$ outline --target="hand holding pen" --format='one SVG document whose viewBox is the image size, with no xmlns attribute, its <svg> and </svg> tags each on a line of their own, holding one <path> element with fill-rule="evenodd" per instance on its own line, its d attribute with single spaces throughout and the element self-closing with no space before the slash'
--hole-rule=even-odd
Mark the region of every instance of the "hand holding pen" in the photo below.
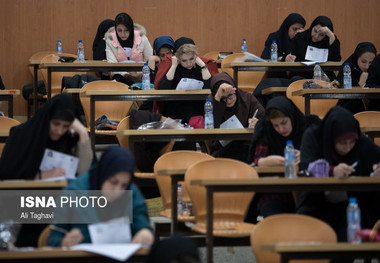
<svg viewBox="0 0 380 263">
<path fill-rule="evenodd" d="M 380 162 L 378 163 L 373 165 L 373 172 L 369 175 L 372 177 L 379 177 L 380 175 Z"/>
<path fill-rule="evenodd" d="M 258 113 L 258 109 L 257 108 L 252 118 L 248 119 L 248 128 L 254 128 L 258 120 L 256 117 L 257 113 Z"/>
</svg>

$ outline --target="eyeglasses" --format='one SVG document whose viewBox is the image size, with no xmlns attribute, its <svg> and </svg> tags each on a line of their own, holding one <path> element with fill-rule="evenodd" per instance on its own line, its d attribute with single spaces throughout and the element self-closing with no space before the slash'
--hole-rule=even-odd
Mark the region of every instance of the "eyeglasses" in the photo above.
<svg viewBox="0 0 380 263">
<path fill-rule="evenodd" d="M 170 55 L 173 53 L 170 51 L 166 53 L 159 53 L 159 57 L 161 58 L 165 58 L 166 55 Z"/>
<path fill-rule="evenodd" d="M 232 100 L 234 98 L 235 94 L 233 93 L 230 94 L 226 97 L 222 97 L 222 100 L 225 102 L 229 101 L 227 100 Z"/>
</svg>

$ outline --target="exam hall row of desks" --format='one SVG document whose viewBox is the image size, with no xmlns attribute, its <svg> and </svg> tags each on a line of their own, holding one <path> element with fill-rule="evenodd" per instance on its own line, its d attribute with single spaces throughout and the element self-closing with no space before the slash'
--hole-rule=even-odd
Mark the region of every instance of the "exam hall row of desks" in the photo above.
<svg viewBox="0 0 380 263">
<path fill-rule="evenodd" d="M 214 179 L 208 179 L 194 180 L 189 183 L 206 187 L 207 197 L 207 248 L 208 262 L 212 262 L 213 244 L 213 218 L 212 214 L 213 208 L 213 193 L 218 192 L 248 192 L 250 191 L 259 192 L 310 191 L 328 191 L 341 190 L 370 191 L 379 189 L 380 185 L 380 178 L 366 177 L 356 177 L 342 179 L 338 178 L 299 178 L 293 179 L 273 177 L 250 179 L 226 179 L 222 180 Z M 296 258 L 329 258 L 334 259 L 362 257 L 380 257 L 380 244 L 369 244 L 353 245 L 345 243 L 339 243 L 337 244 L 272 244 L 264 246 L 262 249 L 279 253 L 283 255 L 283 262 Z M 103 258 L 91 253 L 80 251 L 63 251 L 60 249 L 56 249 L 55 253 L 40 250 L 25 252 L 19 252 L 15 251 L 1 254 L 0 259 L 8 260 L 20 259 L 24 258 L 40 260 L 44 258 L 53 258 L 62 255 L 60 258 L 64 260 L 79 257 L 78 262 L 85 262 L 86 258 Z M 60 188 L 66 185 L 66 181 L 59 182 L 25 181 L 4 181 L 0 183 L 0 189 L 20 188 L 25 189 L 30 189 L 34 188 L 43 189 L 46 187 L 53 187 Z M 173 181 L 178 180 L 182 180 L 185 172 L 186 171 L 185 170 L 163 170 L 158 172 L 158 176 L 171 176 Z M 284 169 L 283 167 L 270 167 L 257 170 L 260 175 L 269 175 L 282 174 Z M 143 257 L 147 252 L 140 252 L 141 254 L 136 256 L 137 259 Z M 172 196 L 176 191 L 176 187 L 172 187 Z M 173 213 L 176 209 L 176 205 L 173 205 Z"/>
</svg>

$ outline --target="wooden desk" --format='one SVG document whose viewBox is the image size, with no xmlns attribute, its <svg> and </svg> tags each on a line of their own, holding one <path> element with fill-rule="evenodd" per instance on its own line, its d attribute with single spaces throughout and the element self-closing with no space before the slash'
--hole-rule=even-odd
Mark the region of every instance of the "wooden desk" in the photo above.
<svg viewBox="0 0 380 263">
<path fill-rule="evenodd" d="M 33 91 L 34 93 L 33 100 L 35 112 L 37 111 L 38 107 L 37 103 L 38 99 L 38 92 L 37 94 L 38 88 L 38 72 L 40 61 L 41 60 L 29 60 L 29 62 L 28 66 L 34 67 L 33 68 Z"/>
<path fill-rule="evenodd" d="M 147 130 L 124 130 L 117 133 L 117 136 L 129 136 L 129 147 L 131 152 L 134 153 L 134 143 L 138 141 L 160 142 L 175 141 L 193 141 L 216 140 L 250 140 L 252 137 L 254 129 L 252 128 L 230 129 L 223 129 L 218 128 L 214 129 L 169 129 Z"/>
<path fill-rule="evenodd" d="M 348 243 L 324 243 L 314 242 L 310 243 L 304 242 L 293 242 L 291 243 L 281 243 L 264 245 L 260 246 L 262 250 L 279 253 L 280 255 L 282 263 L 286 263 L 294 259 L 328 259 L 351 260 L 352 263 L 355 258 L 362 258 L 370 262 L 371 258 L 380 258 L 380 243 L 373 242 L 369 243 L 354 244 Z"/>
<path fill-rule="evenodd" d="M 238 72 L 241 71 L 313 71 L 314 65 L 308 66 L 299 62 L 241 62 L 233 62 L 231 63 L 227 63 L 223 66 L 227 68 L 232 68 L 234 72 L 234 79 L 237 84 L 238 82 Z M 336 71 L 340 69 L 342 62 L 325 62 L 320 64 L 321 68 L 325 71 Z"/>
<path fill-rule="evenodd" d="M 109 63 L 105 61 L 99 61 L 89 60 L 84 63 L 63 63 L 59 62 L 53 63 L 44 63 L 38 66 L 41 68 L 46 68 L 48 73 L 47 87 L 47 91 L 48 99 L 52 98 L 51 97 L 51 76 L 52 72 L 103 72 L 122 71 L 126 72 L 137 71 L 141 71 L 145 63 Z"/>
<path fill-rule="evenodd" d="M 359 177 L 337 178 L 330 177 L 324 178 L 297 178 L 293 179 L 283 178 L 269 178 L 250 179 L 205 179 L 193 180 L 189 183 L 193 185 L 203 186 L 206 188 L 207 204 L 207 262 L 212 262 L 213 248 L 213 192 L 248 192 L 252 191 L 257 192 L 282 192 L 305 191 L 374 191 L 379 189 L 380 185 L 380 178 L 374 177 Z"/>
<path fill-rule="evenodd" d="M 305 115 L 310 115 L 310 100 L 313 99 L 361 99 L 365 98 L 378 99 L 380 98 L 380 88 L 362 88 L 354 87 L 351 89 L 302 89 L 292 92 L 292 96 L 303 96 L 305 99 Z"/>
<path fill-rule="evenodd" d="M 6 141 L 9 136 L 9 131 L 0 131 L 0 143 L 5 143 Z"/>
<path fill-rule="evenodd" d="M 8 103 L 8 117 L 13 118 L 13 101 L 14 97 L 20 94 L 20 90 L 14 90 L 16 89 L 8 90 L 10 89 L 6 89 L 4 90 L 0 90 L 0 101 L 7 101 Z"/>
<path fill-rule="evenodd" d="M 205 100 L 210 93 L 210 90 L 206 89 L 204 90 L 185 91 L 183 90 L 130 90 L 126 91 L 104 90 L 91 90 L 85 91 L 80 93 L 80 96 L 90 97 L 90 130 L 91 142 L 94 149 L 95 143 L 95 101 L 124 101 L 122 100 L 130 101 L 148 101 L 152 100 L 161 101 L 191 100 Z"/>
<path fill-rule="evenodd" d="M 366 126 L 368 127 L 360 127 L 361 132 L 367 135 L 367 136 L 373 140 L 377 137 L 380 137 L 380 127 L 370 127 Z"/>
<path fill-rule="evenodd" d="M 75 263 L 95 262 L 102 263 L 112 263 L 121 262 L 116 260 L 96 254 L 84 251 L 78 251 L 70 250 L 59 248 L 46 248 L 44 249 L 37 249 L 29 251 L 1 251 L 0 256 L 0 261 L 4 263 L 24 262 L 33 263 L 45 263 L 49 262 L 62 263 L 68 263 L 66 262 Z M 145 262 L 146 258 L 150 251 L 146 249 L 139 249 L 133 256 L 126 261 L 129 262 Z"/>
<path fill-rule="evenodd" d="M 286 96 L 286 93 L 287 87 L 272 87 L 262 90 L 261 94 L 263 95 L 278 96 Z"/>
<path fill-rule="evenodd" d="M 42 189 L 48 190 L 55 189 L 62 189 L 62 188 L 67 186 L 67 182 L 66 180 L 56 181 L 52 181 L 30 180 L 6 180 L 4 181 L 0 181 L 0 190 L 21 190 Z"/>
</svg>

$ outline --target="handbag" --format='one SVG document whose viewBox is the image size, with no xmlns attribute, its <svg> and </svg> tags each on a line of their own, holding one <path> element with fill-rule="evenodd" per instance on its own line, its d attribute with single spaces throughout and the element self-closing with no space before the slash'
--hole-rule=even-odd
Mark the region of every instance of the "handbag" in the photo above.
<svg viewBox="0 0 380 263">
<path fill-rule="evenodd" d="M 202 116 L 195 116 L 191 117 L 189 121 L 189 125 L 195 129 L 203 129 L 205 125 L 204 121 L 204 117 Z"/>
<path fill-rule="evenodd" d="M 380 242 L 380 235 L 378 232 L 378 230 L 380 226 L 380 220 L 378 220 L 372 229 L 364 229 L 357 231 L 356 235 L 354 239 L 361 238 L 362 241 L 367 242 Z"/>
</svg>

